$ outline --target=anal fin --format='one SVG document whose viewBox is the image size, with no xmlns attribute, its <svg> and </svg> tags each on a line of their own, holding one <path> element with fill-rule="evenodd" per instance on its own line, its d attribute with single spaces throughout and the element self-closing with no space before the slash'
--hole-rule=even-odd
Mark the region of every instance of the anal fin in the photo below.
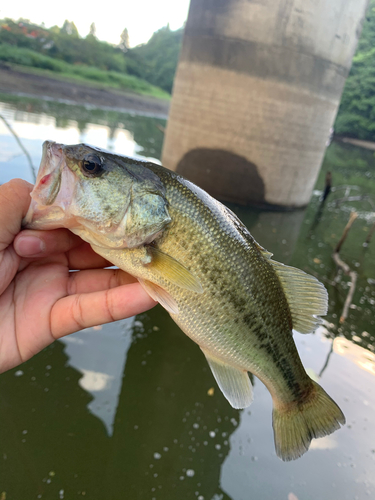
<svg viewBox="0 0 375 500">
<path fill-rule="evenodd" d="M 217 383 L 222 392 L 233 408 L 240 409 L 248 407 L 253 400 L 253 395 L 252 386 L 247 371 L 236 368 L 222 361 L 218 358 L 213 356 L 207 351 L 202 348 L 201 349 L 205 356 Z"/>
</svg>

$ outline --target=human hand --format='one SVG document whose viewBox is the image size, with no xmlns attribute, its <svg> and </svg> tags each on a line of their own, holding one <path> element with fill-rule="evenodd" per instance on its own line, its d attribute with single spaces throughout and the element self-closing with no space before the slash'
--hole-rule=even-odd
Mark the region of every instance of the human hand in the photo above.
<svg viewBox="0 0 375 500">
<path fill-rule="evenodd" d="M 48 231 L 21 230 L 21 222 L 29 207 L 32 185 L 20 179 L 16 179 L 0 186 L 0 373 L 14 367 L 30 358 L 55 340 L 81 329 L 129 317 L 147 310 L 157 304 L 148 295 L 134 277 L 118 269 L 102 269 L 112 264 L 93 252 L 90 246 L 65 228 Z"/>
</svg>

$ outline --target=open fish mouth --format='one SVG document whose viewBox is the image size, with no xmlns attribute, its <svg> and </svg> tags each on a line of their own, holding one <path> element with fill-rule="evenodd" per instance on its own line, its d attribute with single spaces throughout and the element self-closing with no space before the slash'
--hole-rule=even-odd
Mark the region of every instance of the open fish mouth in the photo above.
<svg viewBox="0 0 375 500">
<path fill-rule="evenodd" d="M 62 227 L 62 221 L 65 217 L 64 209 L 70 204 L 71 192 L 68 188 L 67 178 L 71 174 L 65 163 L 63 151 L 63 145 L 50 141 L 43 142 L 43 150 L 42 157 L 34 189 L 31 193 L 31 203 L 27 213 L 22 222 L 22 227 L 32 229 L 52 229 Z"/>
</svg>

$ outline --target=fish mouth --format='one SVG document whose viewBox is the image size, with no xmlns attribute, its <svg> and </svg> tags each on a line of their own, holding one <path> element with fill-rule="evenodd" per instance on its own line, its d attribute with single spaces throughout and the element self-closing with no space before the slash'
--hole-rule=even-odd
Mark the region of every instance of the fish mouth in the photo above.
<svg viewBox="0 0 375 500">
<path fill-rule="evenodd" d="M 62 206 L 53 205 L 61 189 L 62 170 L 64 169 L 65 163 L 63 149 L 63 145 L 50 141 L 43 142 L 43 149 L 41 161 L 35 185 L 30 195 L 32 199 L 27 213 L 22 222 L 22 227 L 30 229 L 50 229 L 62 227 L 61 221 L 64 217 L 64 211 Z"/>
</svg>

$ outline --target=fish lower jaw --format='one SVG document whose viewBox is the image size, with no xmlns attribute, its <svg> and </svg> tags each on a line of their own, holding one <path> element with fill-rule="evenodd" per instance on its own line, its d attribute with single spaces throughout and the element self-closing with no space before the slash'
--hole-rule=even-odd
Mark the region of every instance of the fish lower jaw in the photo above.
<svg viewBox="0 0 375 500">
<path fill-rule="evenodd" d="M 65 217 L 64 211 L 60 208 L 55 206 L 49 206 L 45 207 L 40 205 L 34 200 L 32 200 L 29 207 L 28 211 L 22 221 L 22 228 L 38 230 L 47 230 L 65 227 L 64 223 Z"/>
</svg>

